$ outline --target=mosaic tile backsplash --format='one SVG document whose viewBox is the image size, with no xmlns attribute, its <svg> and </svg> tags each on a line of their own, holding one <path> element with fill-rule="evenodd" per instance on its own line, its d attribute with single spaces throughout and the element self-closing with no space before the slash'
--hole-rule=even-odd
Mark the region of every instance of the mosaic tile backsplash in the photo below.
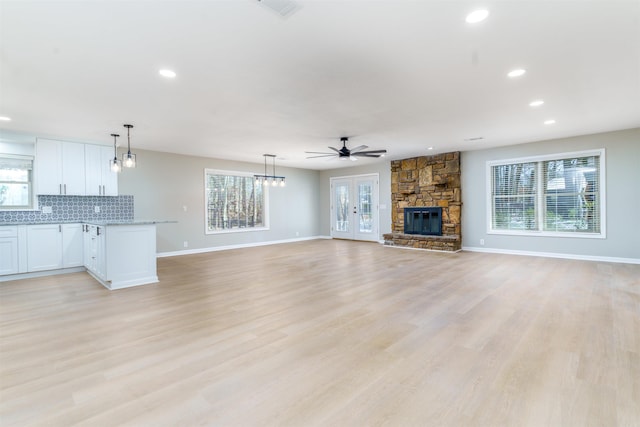
<svg viewBox="0 0 640 427">
<path fill-rule="evenodd" d="M 102 221 L 129 221 L 134 219 L 134 197 L 130 195 L 122 195 L 113 197 L 105 196 L 74 196 L 38 195 L 38 201 L 39 211 L 0 211 L 0 223 L 43 223 L 93 220 Z M 52 213 L 42 213 L 42 208 L 51 206 Z M 100 213 L 95 213 L 95 206 L 100 207 Z"/>
</svg>

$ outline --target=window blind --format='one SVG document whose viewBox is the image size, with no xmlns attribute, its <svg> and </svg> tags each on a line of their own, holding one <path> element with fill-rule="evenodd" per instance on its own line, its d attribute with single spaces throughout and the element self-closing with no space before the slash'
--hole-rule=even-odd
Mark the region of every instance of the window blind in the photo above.
<svg viewBox="0 0 640 427">
<path fill-rule="evenodd" d="M 549 231 L 572 232 L 600 232 L 600 164 L 598 156 L 581 157 L 552 160 L 543 162 L 544 205 L 545 213 L 544 230 Z"/>
</svg>

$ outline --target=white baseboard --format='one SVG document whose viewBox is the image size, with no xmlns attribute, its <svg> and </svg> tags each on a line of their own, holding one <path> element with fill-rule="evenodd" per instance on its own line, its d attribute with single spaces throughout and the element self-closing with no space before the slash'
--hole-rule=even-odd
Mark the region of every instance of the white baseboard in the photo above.
<svg viewBox="0 0 640 427">
<path fill-rule="evenodd" d="M 322 239 L 331 239 L 331 236 L 310 236 L 312 237 L 307 237 L 261 242 L 256 242 L 241 244 L 221 246 L 202 248 L 192 249 L 177 251 L 156 253 L 158 258 L 195 254 L 227 250 L 262 246 L 286 243 L 298 242 L 302 241 Z"/>
<path fill-rule="evenodd" d="M 513 255 L 532 256 L 568 259 L 592 261 L 617 263 L 636 264 L 640 264 L 640 259 L 632 258 L 611 257 L 595 256 L 571 254 L 540 252 L 515 250 L 499 249 L 475 247 L 462 247 L 463 251 L 488 253 L 505 254 Z"/>
<path fill-rule="evenodd" d="M 42 271 L 25 273 L 14 274 L 10 275 L 0 276 L 0 282 L 33 278 L 55 275 L 72 273 L 79 272 L 83 272 L 87 270 L 83 267 L 73 267 L 69 268 Z"/>
</svg>

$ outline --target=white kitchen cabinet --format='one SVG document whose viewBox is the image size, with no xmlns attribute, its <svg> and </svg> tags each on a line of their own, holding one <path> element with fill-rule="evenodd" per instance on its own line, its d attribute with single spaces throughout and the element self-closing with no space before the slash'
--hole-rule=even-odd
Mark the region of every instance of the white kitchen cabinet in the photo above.
<svg viewBox="0 0 640 427">
<path fill-rule="evenodd" d="M 31 225 L 27 226 L 27 267 L 29 272 L 57 269 L 61 268 L 62 264 L 62 234 L 61 225 L 57 224 L 39 224 L 37 225 Z"/>
<path fill-rule="evenodd" d="M 43 139 L 38 139 L 36 144 L 35 173 L 36 190 L 37 194 L 60 195 L 85 195 L 85 144 Z"/>
<path fill-rule="evenodd" d="M 83 266 L 83 243 L 82 224 L 62 224 L 62 267 L 67 268 Z"/>
<path fill-rule="evenodd" d="M 106 280 L 105 255 L 105 240 L 104 235 L 106 227 L 92 224 L 85 224 L 84 227 L 84 265 L 87 270 L 100 281 Z"/>
<path fill-rule="evenodd" d="M 83 245 L 81 224 L 38 224 L 27 226 L 27 268 L 28 272 L 32 272 L 74 267 L 78 267 L 83 265 Z"/>
<path fill-rule="evenodd" d="M 18 237 L 18 226 L 0 226 L 0 275 L 15 274 L 19 273 L 19 260 Z"/>
<path fill-rule="evenodd" d="M 86 172 L 85 181 L 85 189 L 86 195 L 109 196 L 118 196 L 118 174 L 111 171 L 109 162 L 114 158 L 114 151 L 112 147 L 87 144 L 85 146 L 85 168 Z"/>
</svg>

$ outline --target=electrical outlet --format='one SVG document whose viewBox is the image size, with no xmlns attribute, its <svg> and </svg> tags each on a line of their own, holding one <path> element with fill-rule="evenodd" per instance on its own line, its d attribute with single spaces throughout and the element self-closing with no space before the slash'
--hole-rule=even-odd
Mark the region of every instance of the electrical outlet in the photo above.
<svg viewBox="0 0 640 427">
<path fill-rule="evenodd" d="M 100 213 L 100 206 L 94 206 L 94 212 L 96 213 Z"/>
<path fill-rule="evenodd" d="M 480 239 L 480 245 L 483 246 L 485 245 L 485 241 L 484 239 Z"/>
<path fill-rule="evenodd" d="M 184 241 L 183 243 L 183 247 L 186 248 L 188 247 L 188 241 Z"/>
<path fill-rule="evenodd" d="M 297 238 L 299 236 L 299 232 L 298 233 L 297 230 L 295 234 Z"/>
<path fill-rule="evenodd" d="M 43 206 L 42 209 L 42 213 L 45 214 L 51 214 L 52 212 L 52 206 Z"/>
<path fill-rule="evenodd" d="M 187 212 L 187 206 L 185 205 L 183 205 L 183 211 L 186 212 Z"/>
</svg>

